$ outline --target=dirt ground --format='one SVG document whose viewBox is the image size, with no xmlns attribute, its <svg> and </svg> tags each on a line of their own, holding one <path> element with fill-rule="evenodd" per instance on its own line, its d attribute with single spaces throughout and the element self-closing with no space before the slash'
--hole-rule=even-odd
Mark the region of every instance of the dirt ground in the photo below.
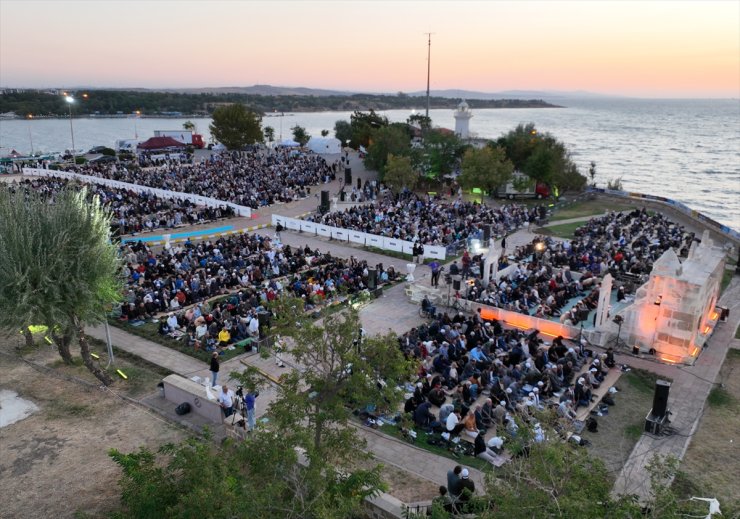
<svg viewBox="0 0 740 519">
<path fill-rule="evenodd" d="M 592 433 L 586 430 L 582 431 L 582 437 L 590 441 L 589 453 L 604 462 L 612 480 L 616 478 L 633 449 L 643 431 L 645 417 L 652 405 L 654 383 L 656 376 L 647 372 L 634 370 L 621 375 L 616 384 L 620 391 L 614 395 L 615 406 L 609 406 L 609 414 L 601 417 L 595 416 L 598 423 L 598 432 Z"/>
<path fill-rule="evenodd" d="M 89 387 L 38 370 L 19 360 L 14 350 L 17 343 L 15 337 L 0 337 L 0 388 L 16 391 L 21 397 L 32 401 L 40 408 L 38 412 L 0 430 L 0 518 L 75 517 L 99 517 L 116 507 L 120 494 L 118 483 L 120 471 L 106 453 L 112 448 L 128 452 L 145 445 L 155 449 L 162 443 L 180 440 L 186 436 L 184 432 L 168 424 L 160 417 L 107 391 Z M 128 373 L 140 376 L 134 384 L 119 382 L 113 390 L 131 394 L 140 393 L 150 383 L 142 384 L 142 380 L 154 381 L 159 375 L 141 367 L 121 361 L 121 365 Z M 58 355 L 46 345 L 26 353 L 25 358 L 44 365 L 57 365 Z M 94 380 L 80 365 L 60 370 L 90 381 Z"/>
<path fill-rule="evenodd" d="M 382 472 L 382 477 L 388 486 L 387 493 L 407 504 L 417 503 L 431 500 L 438 495 L 438 490 L 439 486 L 432 482 L 418 477 L 410 473 L 392 466 L 387 465 L 383 465 Z M 359 463 L 360 467 L 368 469 L 379 463 L 375 460 L 370 460 Z"/>
<path fill-rule="evenodd" d="M 673 485 L 683 497 L 697 496 L 718 498 L 724 517 L 740 517 L 740 495 L 737 476 L 740 472 L 740 350 L 730 350 L 720 373 L 719 379 L 725 387 L 715 387 L 709 395 L 706 408 L 697 431 L 691 441 L 680 467 L 681 472 Z"/>
</svg>

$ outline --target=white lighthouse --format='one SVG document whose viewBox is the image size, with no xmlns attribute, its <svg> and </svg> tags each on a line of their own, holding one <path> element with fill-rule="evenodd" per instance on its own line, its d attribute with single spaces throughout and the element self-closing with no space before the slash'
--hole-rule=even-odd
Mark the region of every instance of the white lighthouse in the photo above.
<svg viewBox="0 0 740 519">
<path fill-rule="evenodd" d="M 463 139 L 467 139 L 469 136 L 469 122 L 473 115 L 468 105 L 465 100 L 463 100 L 458 106 L 454 113 L 455 123 L 455 134 Z"/>
</svg>

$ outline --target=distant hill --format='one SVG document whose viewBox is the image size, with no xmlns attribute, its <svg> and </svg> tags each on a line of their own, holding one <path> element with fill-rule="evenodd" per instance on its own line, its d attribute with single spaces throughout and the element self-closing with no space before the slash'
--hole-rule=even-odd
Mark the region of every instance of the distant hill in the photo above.
<svg viewBox="0 0 740 519">
<path fill-rule="evenodd" d="M 553 100 L 560 100 L 569 98 L 606 97 L 612 97 L 584 91 L 549 91 L 527 90 L 512 90 L 490 93 L 457 89 L 448 89 L 444 90 L 431 90 L 429 95 L 434 96 L 450 98 L 460 98 L 468 100 L 475 99 L 485 100 L 500 99 L 530 99 Z M 416 91 L 407 94 L 410 96 L 417 97 L 426 96 L 426 91 Z"/>
</svg>

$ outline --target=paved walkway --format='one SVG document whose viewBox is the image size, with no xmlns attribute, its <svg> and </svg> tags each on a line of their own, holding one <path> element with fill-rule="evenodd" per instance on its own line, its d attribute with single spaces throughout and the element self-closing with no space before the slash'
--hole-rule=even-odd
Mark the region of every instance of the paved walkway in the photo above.
<svg viewBox="0 0 740 519">
<path fill-rule="evenodd" d="M 694 366 L 671 366 L 629 356 L 618 356 L 617 360 L 631 366 L 647 370 L 672 379 L 668 406 L 671 411 L 671 426 L 677 433 L 672 435 L 656 437 L 646 434 L 641 436 L 616 480 L 613 492 L 617 494 L 637 495 L 642 499 L 650 498 L 650 481 L 646 466 L 654 455 L 672 455 L 681 459 L 685 453 L 693 435 L 699 425 L 705 406 L 706 400 L 715 383 L 729 347 L 739 341 L 733 338 L 740 319 L 740 277 L 735 276 L 730 285 L 725 291 L 720 300 L 720 305 L 730 308 L 730 316 L 727 322 L 720 323 L 710 339 L 708 345 L 700 355 Z M 650 409 L 644 409 L 646 416 Z"/>
</svg>

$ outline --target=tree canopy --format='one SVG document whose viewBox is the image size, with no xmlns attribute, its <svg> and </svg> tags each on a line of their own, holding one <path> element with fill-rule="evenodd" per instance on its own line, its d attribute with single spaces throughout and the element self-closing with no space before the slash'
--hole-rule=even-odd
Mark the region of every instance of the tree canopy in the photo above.
<svg viewBox="0 0 740 519">
<path fill-rule="evenodd" d="M 395 124 L 393 125 L 385 126 L 373 131 L 371 135 L 372 141 L 367 150 L 367 154 L 364 160 L 364 165 L 369 169 L 378 171 L 381 179 L 384 179 L 385 169 L 389 155 L 402 156 L 407 156 L 411 153 L 410 142 L 410 137 L 403 124 Z"/>
<path fill-rule="evenodd" d="M 231 104 L 218 107 L 213 113 L 213 121 L 209 127 L 212 134 L 215 139 L 231 150 L 238 150 L 247 145 L 263 141 L 263 134 L 261 128 L 261 116 L 249 110 L 243 104 Z"/>
<path fill-rule="evenodd" d="M 309 141 L 311 136 L 307 132 L 305 128 L 297 125 L 291 128 L 294 140 L 302 146 L 305 146 L 308 141 Z"/>
<path fill-rule="evenodd" d="M 485 192 L 491 193 L 501 186 L 506 184 L 511 177 L 513 170 L 513 165 L 506 157 L 504 150 L 499 147 L 486 147 L 479 149 L 469 147 L 462 159 L 461 174 L 458 181 L 464 189 L 480 188 Z"/>
<path fill-rule="evenodd" d="M 112 382 L 110 376 L 92 361 L 84 332 L 85 325 L 99 323 L 106 319 L 106 308 L 121 299 L 123 284 L 120 272 L 121 263 L 116 246 L 111 241 L 110 227 L 111 215 L 101 204 L 97 195 L 88 200 L 87 189 L 69 186 L 54 194 L 53 201 L 35 192 L 22 189 L 13 190 L 3 183 L 0 187 L 0 306 L 0 327 L 7 329 L 26 328 L 30 325 L 47 325 L 60 354 L 66 363 L 71 363 L 70 343 L 75 337 L 80 345 L 83 361 L 89 370 L 106 385 Z"/>
<path fill-rule="evenodd" d="M 400 156 L 399 157 L 389 154 L 384 179 L 385 184 L 395 192 L 399 192 L 405 188 L 411 190 L 415 188 L 419 179 L 419 174 L 412 166 L 410 157 Z"/>
<path fill-rule="evenodd" d="M 586 177 L 579 173 L 577 166 L 572 161 L 565 145 L 550 134 L 538 132 L 533 123 L 525 125 L 519 125 L 490 145 L 500 146 L 505 150 L 506 155 L 513 164 L 515 169 L 527 175 L 532 179 L 560 189 L 569 190 L 578 190 L 583 188 L 587 181 Z"/>
</svg>

